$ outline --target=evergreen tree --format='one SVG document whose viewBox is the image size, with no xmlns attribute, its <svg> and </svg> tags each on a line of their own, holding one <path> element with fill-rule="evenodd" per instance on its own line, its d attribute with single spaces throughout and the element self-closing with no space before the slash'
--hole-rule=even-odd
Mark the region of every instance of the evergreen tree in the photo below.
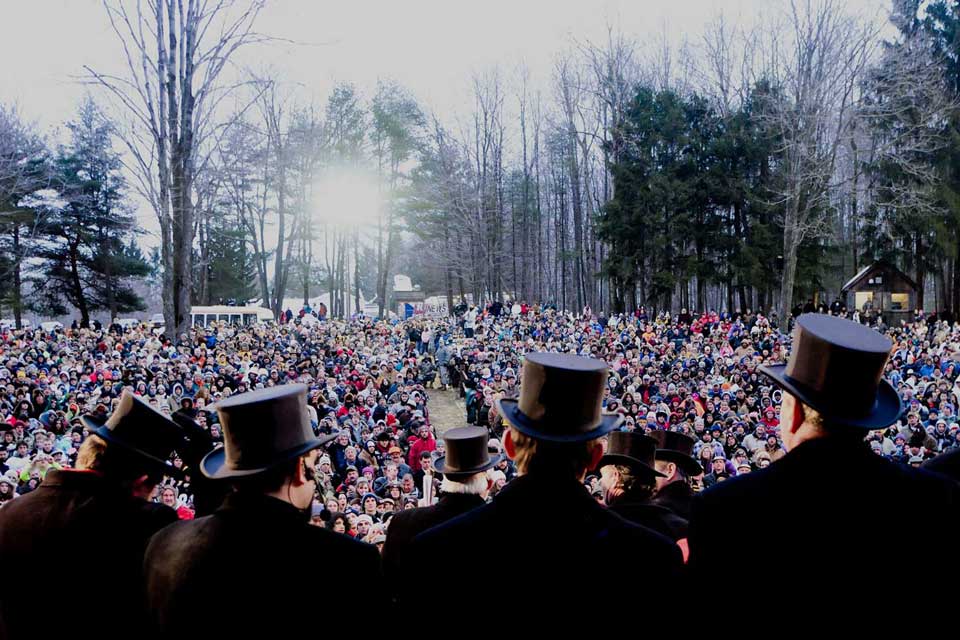
<svg viewBox="0 0 960 640">
<path fill-rule="evenodd" d="M 71 144 L 60 150 L 54 163 L 54 181 L 62 202 L 46 219 L 43 228 L 44 235 L 37 253 L 41 261 L 40 275 L 34 278 L 34 308 L 41 312 L 57 315 L 67 313 L 67 302 L 79 311 L 81 326 L 88 326 L 91 314 L 98 310 L 109 310 L 112 319 L 119 313 L 144 309 L 144 304 L 128 283 L 129 278 L 146 276 L 151 269 L 131 239 L 136 222 L 125 200 L 120 156 L 112 148 L 112 127 L 91 99 L 87 99 L 80 107 L 76 121 L 67 124 L 71 134 Z"/>
</svg>

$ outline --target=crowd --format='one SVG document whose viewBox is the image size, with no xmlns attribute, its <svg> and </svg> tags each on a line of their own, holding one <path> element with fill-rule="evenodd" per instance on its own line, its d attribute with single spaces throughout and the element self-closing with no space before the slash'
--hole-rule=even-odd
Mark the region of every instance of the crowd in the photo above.
<svg viewBox="0 0 960 640">
<path fill-rule="evenodd" d="M 443 454 L 443 441 L 430 419 L 428 396 L 432 388 L 456 388 L 466 403 L 465 423 L 489 428 L 492 449 L 500 448 L 504 424 L 496 400 L 518 396 L 518 376 L 525 352 L 538 350 L 602 358 L 611 367 L 603 400 L 604 411 L 624 415 L 622 431 L 677 431 L 694 439 L 693 453 L 705 472 L 690 479 L 695 490 L 769 465 L 786 454 L 778 432 L 781 392 L 758 374 L 758 366 L 783 361 L 790 347 L 789 338 L 759 313 L 648 314 L 643 307 L 630 314 L 565 313 L 548 306 L 494 303 L 482 309 L 467 305 L 457 317 L 386 322 L 363 319 L 302 323 L 302 315 L 283 324 L 196 327 L 175 346 L 145 326 L 130 328 L 4 331 L 0 348 L 0 503 L 35 490 L 49 468 L 70 468 L 90 427 L 103 422 L 118 403 L 123 389 L 129 389 L 162 413 L 191 417 L 205 430 L 212 447 L 224 438 L 210 405 L 233 394 L 294 382 L 307 384 L 310 420 L 317 434 L 337 435 L 317 462 L 319 489 L 313 522 L 382 545 L 390 513 L 420 505 L 432 460 Z M 912 466 L 958 446 L 960 387 L 960 325 L 918 320 L 886 331 L 895 346 L 884 375 L 903 397 L 904 413 L 894 425 L 867 435 L 875 454 Z M 187 474 L 165 482 L 155 498 L 189 519 L 195 511 L 196 460 L 177 452 L 169 462 Z M 495 493 L 515 476 L 514 464 L 505 459 L 490 472 Z M 591 491 L 602 500 L 599 472 L 588 476 Z"/>
<path fill-rule="evenodd" d="M 936 562 L 878 566 L 876 555 L 911 538 L 942 546 L 960 532 L 960 490 L 951 479 L 915 468 L 934 458 L 942 471 L 956 474 L 959 326 L 925 318 L 880 333 L 831 314 L 801 314 L 788 335 L 760 313 L 687 313 L 574 314 L 539 305 L 493 303 L 481 309 L 468 305 L 453 317 L 382 321 L 358 317 L 347 322 L 288 315 L 283 323 L 196 326 L 174 344 L 146 326 L 0 333 L 0 562 L 14 579 L 0 587 L 0 637 L 26 637 L 46 606 L 37 593 L 63 566 L 58 550 L 97 548 L 96 570 L 83 574 L 92 593 L 110 593 L 117 609 L 103 635 L 118 638 L 142 623 L 162 638 L 244 632 L 268 616 L 277 632 L 303 633 L 303 617 L 275 612 L 301 612 L 349 592 L 348 574 L 369 587 L 361 602 L 380 617 L 431 606 L 437 619 L 463 620 L 474 600 L 462 588 L 442 588 L 443 581 L 497 570 L 500 548 L 511 559 L 506 577 L 530 576 L 559 619 L 571 619 L 583 595 L 575 588 L 596 582 L 605 588 L 606 604 L 620 610 L 633 605 L 639 575 L 658 585 L 643 600 L 669 618 L 680 610 L 684 580 L 712 580 L 757 547 L 792 540 L 765 579 L 778 594 L 795 588 L 794 576 L 847 566 L 820 587 L 823 607 L 834 607 L 855 588 L 886 578 L 936 580 Z M 434 424 L 428 399 L 437 388 L 464 398 L 462 424 Z M 321 566 L 303 562 L 323 549 Z"/>
</svg>

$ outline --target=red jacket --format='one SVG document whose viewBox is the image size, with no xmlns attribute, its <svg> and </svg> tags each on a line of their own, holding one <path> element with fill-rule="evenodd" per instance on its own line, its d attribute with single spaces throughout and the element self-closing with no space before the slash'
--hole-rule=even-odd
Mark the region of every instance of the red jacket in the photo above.
<svg viewBox="0 0 960 640">
<path fill-rule="evenodd" d="M 416 439 L 411 446 L 408 457 L 408 463 L 411 469 L 419 469 L 419 462 L 420 454 L 425 451 L 431 452 L 436 450 L 436 440 L 431 433 L 426 439 Z"/>
</svg>

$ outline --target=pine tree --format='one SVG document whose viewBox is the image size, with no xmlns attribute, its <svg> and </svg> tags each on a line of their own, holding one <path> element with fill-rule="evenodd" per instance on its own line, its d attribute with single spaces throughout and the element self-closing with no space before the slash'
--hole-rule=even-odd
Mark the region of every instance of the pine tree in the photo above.
<svg viewBox="0 0 960 640">
<path fill-rule="evenodd" d="M 67 303 L 79 311 L 81 326 L 88 326 L 91 314 L 98 310 L 109 310 L 112 319 L 119 313 L 144 309 L 144 303 L 128 284 L 129 278 L 147 276 L 150 266 L 130 240 L 135 228 L 135 220 L 125 199 L 120 157 L 112 147 L 112 127 L 89 97 L 82 103 L 75 121 L 68 124 L 71 134 L 71 144 L 59 150 L 53 166 L 55 184 L 63 205 L 50 213 L 43 226 L 44 235 L 37 252 L 41 262 L 40 275 L 33 278 L 34 289 L 32 306 L 39 311 L 55 315 L 67 313 Z"/>
</svg>

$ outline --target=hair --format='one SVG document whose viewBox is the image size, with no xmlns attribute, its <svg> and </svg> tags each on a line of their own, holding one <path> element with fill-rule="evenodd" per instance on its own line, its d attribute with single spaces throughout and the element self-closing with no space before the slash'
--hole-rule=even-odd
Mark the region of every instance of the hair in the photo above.
<svg viewBox="0 0 960 640">
<path fill-rule="evenodd" d="M 485 472 L 474 474 L 463 480 L 454 480 L 444 476 L 440 489 L 443 493 L 450 494 L 475 495 L 481 495 L 488 489 L 488 478 Z"/>
<path fill-rule="evenodd" d="M 650 476 L 637 475 L 631 467 L 619 464 L 614 466 L 620 478 L 619 485 L 622 489 L 624 493 L 624 498 L 634 499 L 640 501 L 645 501 L 652 497 L 655 487 Z"/>
<path fill-rule="evenodd" d="M 850 429 L 832 424 L 829 420 L 815 409 L 804 403 L 795 397 L 795 402 L 801 406 L 804 414 L 804 423 L 812 427 L 817 437 L 828 436 L 835 439 L 851 442 L 860 441 L 864 439 L 866 434 L 857 429 Z"/>
<path fill-rule="evenodd" d="M 510 425 L 510 431 L 515 447 L 514 461 L 518 472 L 522 474 L 536 473 L 541 474 L 579 476 L 589 467 L 593 450 L 598 440 L 582 442 L 555 442 L 535 439 L 522 433 Z"/>
<path fill-rule="evenodd" d="M 96 471 L 126 487 L 131 487 L 136 480 L 146 475 L 149 484 L 156 485 L 162 480 L 163 473 L 151 468 L 147 462 L 135 453 L 129 452 L 118 446 L 111 446 L 108 442 L 96 435 L 90 434 L 82 443 L 77 455 L 76 468 L 80 470 Z"/>
<path fill-rule="evenodd" d="M 258 474 L 246 477 L 237 478 L 232 481 L 234 488 L 238 491 L 257 493 L 272 493 L 277 491 L 296 475 L 302 458 L 297 457 Z"/>
</svg>

